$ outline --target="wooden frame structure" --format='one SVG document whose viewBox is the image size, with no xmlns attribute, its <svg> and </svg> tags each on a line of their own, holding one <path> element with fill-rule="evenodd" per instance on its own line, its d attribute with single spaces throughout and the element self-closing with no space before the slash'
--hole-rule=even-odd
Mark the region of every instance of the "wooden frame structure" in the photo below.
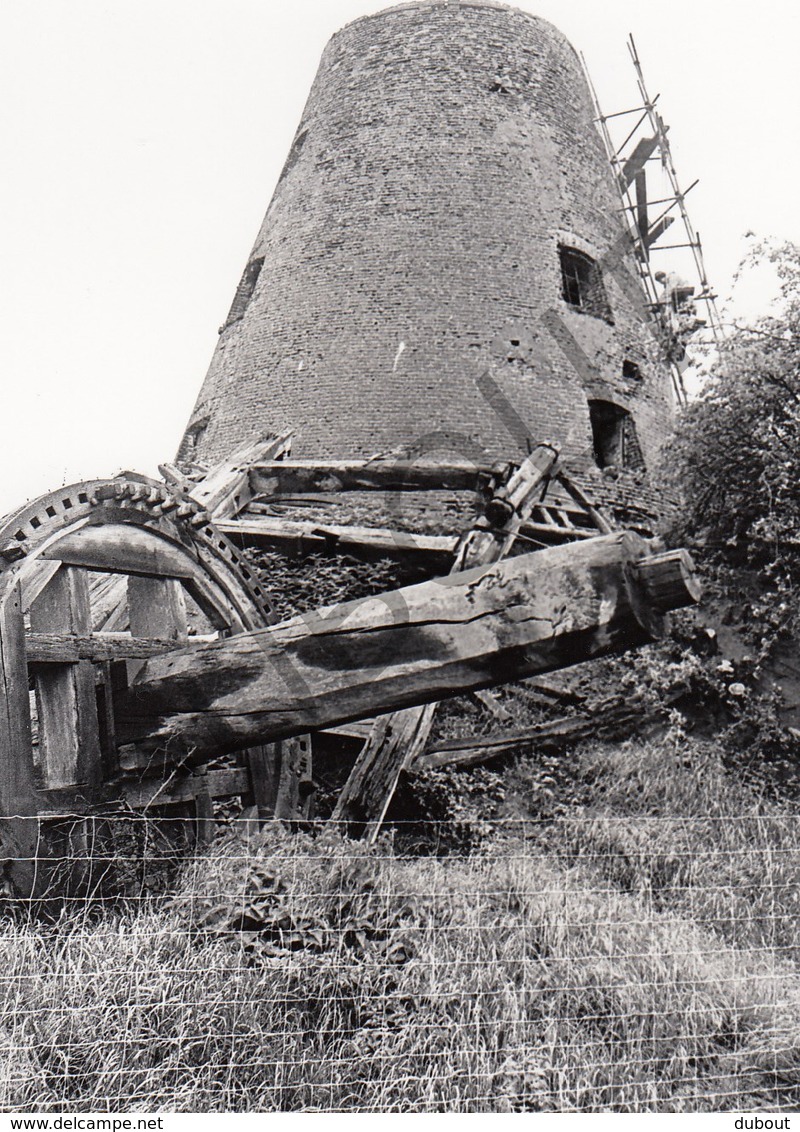
<svg viewBox="0 0 800 1132">
<path fill-rule="evenodd" d="M 485 568 L 513 552 L 518 539 L 526 550 L 585 543 L 588 562 L 614 526 L 557 468 L 558 447 L 545 442 L 520 463 L 488 467 L 381 459 L 358 461 L 291 461 L 289 435 L 249 444 L 212 471 L 163 466 L 164 483 L 132 474 L 79 484 L 45 496 L 10 515 L 0 526 L 0 813 L 3 842 L 0 857 L 13 864 L 14 884 L 32 885 L 23 862 L 36 862 L 41 823 L 95 814 L 110 806 L 191 814 L 205 827 L 215 798 L 236 797 L 262 815 L 301 821 L 309 816 L 313 791 L 311 738 L 301 733 L 253 745 L 222 761 L 209 749 L 199 758 L 120 740 L 118 712 L 159 657 L 258 632 L 275 623 L 268 595 L 236 545 L 410 560 L 438 576 Z M 361 492 L 421 492 L 444 489 L 476 492 L 482 514 L 459 538 L 297 521 L 259 511 L 271 502 Z M 425 752 L 435 707 L 421 691 L 421 703 L 361 726 L 366 739 L 332 816 L 359 832 L 376 833 L 402 771 Z M 672 553 L 662 566 L 650 556 L 645 588 L 659 612 L 694 595 L 689 560 Z M 647 551 L 639 538 L 631 563 Z"/>
</svg>

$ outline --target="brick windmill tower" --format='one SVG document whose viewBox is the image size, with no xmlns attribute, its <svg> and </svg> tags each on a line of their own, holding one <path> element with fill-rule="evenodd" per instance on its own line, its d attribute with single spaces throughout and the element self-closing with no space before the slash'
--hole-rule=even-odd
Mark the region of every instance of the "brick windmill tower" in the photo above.
<svg viewBox="0 0 800 1132">
<path fill-rule="evenodd" d="M 671 376 L 650 325 L 636 257 L 579 61 L 559 31 L 526 13 L 480 0 L 420 0 L 354 22 L 333 38 L 325 52 L 288 159 L 245 270 L 181 447 L 182 467 L 163 465 L 164 482 L 131 473 L 61 488 L 19 508 L 0 523 L 0 819 L 0 863 L 14 861 L 13 883 L 28 894 L 38 885 L 39 821 L 89 814 L 118 797 L 129 807 L 193 806 L 199 836 L 213 820 L 212 798 L 235 798 L 260 817 L 306 822 L 319 784 L 335 821 L 375 837 L 405 768 L 473 763 L 476 749 L 447 747 L 424 762 L 437 701 L 472 692 L 495 719 L 516 717 L 485 690 L 639 646 L 663 632 L 663 614 L 698 599 L 688 553 L 649 544 L 645 477 L 671 422 Z M 580 479 L 615 490 L 625 529 L 592 503 Z M 559 742 L 596 718 L 588 707 L 579 720 L 553 719 L 550 736 Z M 603 720 L 627 729 L 631 720 L 627 694 Z M 80 823 L 74 846 L 93 840 Z"/>
<path fill-rule="evenodd" d="M 669 429 L 673 407 L 668 366 L 651 329 L 630 240 L 622 223 L 618 190 L 596 125 L 590 92 L 576 51 L 554 26 L 525 12 L 483 0 L 419 0 L 358 19 L 333 36 L 324 53 L 295 138 L 223 327 L 217 348 L 182 441 L 180 457 L 213 462 L 255 436 L 292 427 L 296 457 L 346 457 L 407 450 L 512 458 L 531 437 L 557 440 L 573 473 L 601 481 L 600 468 L 628 468 L 640 474 L 651 466 Z"/>
</svg>

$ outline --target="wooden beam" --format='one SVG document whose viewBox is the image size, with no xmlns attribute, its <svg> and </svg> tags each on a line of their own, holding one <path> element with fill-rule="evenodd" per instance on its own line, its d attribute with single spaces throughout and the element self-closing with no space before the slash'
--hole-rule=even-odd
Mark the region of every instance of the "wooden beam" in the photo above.
<svg viewBox="0 0 800 1132">
<path fill-rule="evenodd" d="M 275 437 L 264 438 L 244 444 L 225 460 L 213 467 L 198 483 L 191 485 L 188 494 L 217 520 L 235 515 L 249 503 L 253 496 L 250 469 L 258 461 L 277 461 L 283 455 L 288 455 L 291 449 L 292 433 L 287 432 Z"/>
<path fill-rule="evenodd" d="M 626 161 L 620 175 L 623 192 L 634 181 L 636 177 L 644 168 L 647 162 L 659 145 L 659 137 L 657 136 L 641 138 L 630 156 Z"/>
<path fill-rule="evenodd" d="M 360 558 L 374 559 L 385 557 L 400 561 L 425 561 L 433 571 L 437 567 L 447 569 L 452 561 L 457 539 L 453 536 L 421 535 L 381 528 L 363 528 L 268 517 L 257 518 L 244 517 L 233 520 L 222 520 L 214 525 L 237 545 L 287 550 L 302 554 L 317 552 L 328 554 L 347 554 Z"/>
<path fill-rule="evenodd" d="M 7 815 L 31 814 L 34 788 L 31 723 L 25 633 L 20 587 L 18 585 L 4 592 L 0 591 L 0 841 L 2 841 L 2 826 Z"/>
<path fill-rule="evenodd" d="M 379 717 L 374 723 L 372 731 L 357 759 L 333 811 L 332 821 L 346 823 L 350 836 L 360 836 L 366 831 L 373 840 L 380 828 L 402 771 L 411 764 L 424 749 L 435 713 L 436 703 L 430 703 L 420 707 L 413 707 Z"/>
<path fill-rule="evenodd" d="M 97 663 L 150 658 L 173 650 L 180 645 L 174 639 L 135 637 L 125 633 L 97 633 L 86 635 L 71 633 L 49 633 L 29 632 L 26 636 L 28 662 L 32 664 L 74 664 L 81 660 Z M 187 643 L 207 643 L 217 638 L 214 634 L 187 638 Z"/>
<path fill-rule="evenodd" d="M 102 572 L 155 577 L 189 578 L 194 574 L 192 560 L 184 548 L 159 533 L 146 528 L 120 523 L 106 523 L 101 525 L 86 525 L 56 540 L 53 546 L 42 552 L 42 558 L 57 560 L 63 563 Z"/>
<path fill-rule="evenodd" d="M 176 752 L 195 760 L 406 707 L 560 668 L 642 644 L 661 633 L 662 618 L 646 597 L 648 543 L 635 535 L 625 532 L 512 558 L 504 562 L 311 613 L 271 628 L 147 660 L 136 681 L 115 703 L 120 739 L 147 750 Z M 682 570 L 676 571 L 669 599 L 675 606 L 693 602 L 691 558 L 682 551 Z"/>
<path fill-rule="evenodd" d="M 271 496 L 359 491 L 390 491 L 394 492 L 428 490 L 478 491 L 484 477 L 491 476 L 496 471 L 489 465 L 478 467 L 473 464 L 449 463 L 422 463 L 399 459 L 376 458 L 367 460 L 321 460 L 313 461 L 291 460 L 257 463 L 251 468 L 250 483 L 253 494 Z"/>
<path fill-rule="evenodd" d="M 365 823 L 370 826 L 368 837 L 373 840 L 378 832 L 404 767 L 424 749 L 433 723 L 435 703 L 419 707 L 413 707 L 376 721 L 373 731 L 359 755 L 334 809 L 333 820 Z M 450 575 L 459 570 L 491 563 L 508 553 L 525 518 L 542 496 L 545 484 L 558 458 L 558 448 L 550 443 L 538 446 L 518 468 L 510 468 L 507 482 L 498 486 L 483 518 L 459 540 Z"/>
<path fill-rule="evenodd" d="M 39 755 L 44 784 L 48 788 L 95 782 L 100 772 L 100 755 L 95 674 L 91 662 L 80 659 L 75 663 L 53 665 L 38 669 L 34 677 L 39 723 Z M 30 614 L 31 630 L 36 631 L 44 626 L 67 633 L 86 635 L 92 631 L 87 578 L 84 570 L 63 566 L 53 577 L 32 604 Z"/>
<path fill-rule="evenodd" d="M 163 778 L 143 780 L 139 782 L 122 784 L 120 791 L 121 798 L 134 809 L 141 809 L 194 801 L 200 786 L 199 776 L 177 776 L 170 781 Z M 205 776 L 205 787 L 210 798 L 231 797 L 248 793 L 249 787 L 249 772 L 243 768 L 227 769 L 208 771 Z"/>
<path fill-rule="evenodd" d="M 542 722 L 526 729 L 477 738 L 473 736 L 441 742 L 416 759 L 410 766 L 411 771 L 447 768 L 467 768 L 485 763 L 501 757 L 508 757 L 532 746 L 537 750 L 558 750 L 587 738 L 599 736 L 611 726 L 626 724 L 641 714 L 641 708 L 622 700 L 601 710 L 588 710 L 576 715 Z"/>
<path fill-rule="evenodd" d="M 127 581 L 129 620 L 132 635 L 147 638 L 158 635 L 173 642 L 173 647 L 186 643 L 188 635 L 184 593 L 178 580 L 171 578 L 162 578 L 130 576 Z M 129 659 L 127 667 L 129 680 L 133 679 L 142 666 L 142 659 Z"/>
<path fill-rule="evenodd" d="M 675 220 L 675 217 L 668 215 L 663 217 L 655 223 L 648 230 L 644 239 L 645 246 L 649 248 L 658 241 Z"/>
<path fill-rule="evenodd" d="M 314 789 L 312 778 L 312 747 L 310 735 L 305 734 L 282 740 L 274 746 L 280 749 L 276 752 L 279 768 L 276 798 L 272 817 L 293 822 L 309 818 Z"/>
<path fill-rule="evenodd" d="M 28 678 L 25 649 L 25 633 L 20 586 L 4 589 L 0 585 L 0 857 L 5 862 L 3 876 L 21 892 L 30 893 L 34 891 L 38 874 L 36 859 L 39 835 L 39 824 L 36 818 L 35 788 Z"/>
</svg>

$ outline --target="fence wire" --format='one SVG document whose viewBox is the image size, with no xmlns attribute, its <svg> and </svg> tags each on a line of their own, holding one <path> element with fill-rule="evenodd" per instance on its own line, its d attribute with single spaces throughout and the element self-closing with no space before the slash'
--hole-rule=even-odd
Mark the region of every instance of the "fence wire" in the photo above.
<svg viewBox="0 0 800 1132">
<path fill-rule="evenodd" d="M 4 1111 L 678 1112 L 798 1109 L 800 1096 L 800 817 L 613 818 L 577 815 L 552 821 L 498 820 L 491 838 L 470 851 L 460 846 L 445 822 L 396 824 L 372 847 L 330 823 L 302 827 L 232 818 L 212 829 L 187 818 L 127 815 L 65 818 L 41 826 L 29 863 L 34 890 L 23 894 L 7 882 L 0 919 L 0 1107 Z"/>
</svg>

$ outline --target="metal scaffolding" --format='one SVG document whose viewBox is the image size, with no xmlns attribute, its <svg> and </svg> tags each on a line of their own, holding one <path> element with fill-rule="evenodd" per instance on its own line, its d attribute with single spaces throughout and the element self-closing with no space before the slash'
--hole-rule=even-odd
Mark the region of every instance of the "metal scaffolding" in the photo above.
<svg viewBox="0 0 800 1132">
<path fill-rule="evenodd" d="M 677 316 L 682 307 L 691 309 L 699 302 L 705 306 L 703 322 L 715 344 L 720 342 L 722 335 L 715 294 L 708 279 L 700 236 L 694 227 L 686 207 L 686 198 L 699 181 L 693 181 L 686 190 L 681 189 L 668 138 L 668 127 L 656 108 L 660 95 L 650 98 L 635 42 L 631 34 L 627 44 L 635 72 L 640 101 L 638 106 L 606 115 L 601 110 L 598 97 L 584 60 L 584 67 L 594 103 L 596 117 L 620 193 L 622 210 L 635 249 L 640 278 L 648 306 L 669 360 L 676 397 L 681 404 L 687 400 L 683 376 L 691 361 L 678 334 Z M 688 283 L 666 272 L 653 270 L 652 254 L 679 249 L 690 249 L 696 283 Z M 647 165 L 652 162 L 660 163 L 668 188 L 662 197 L 648 198 Z M 614 143 L 608 122 L 637 114 L 636 122 L 620 143 Z M 662 244 L 660 240 L 677 219 L 682 224 L 683 238 L 674 243 Z M 653 208 L 659 208 L 655 218 L 650 217 Z"/>
</svg>

